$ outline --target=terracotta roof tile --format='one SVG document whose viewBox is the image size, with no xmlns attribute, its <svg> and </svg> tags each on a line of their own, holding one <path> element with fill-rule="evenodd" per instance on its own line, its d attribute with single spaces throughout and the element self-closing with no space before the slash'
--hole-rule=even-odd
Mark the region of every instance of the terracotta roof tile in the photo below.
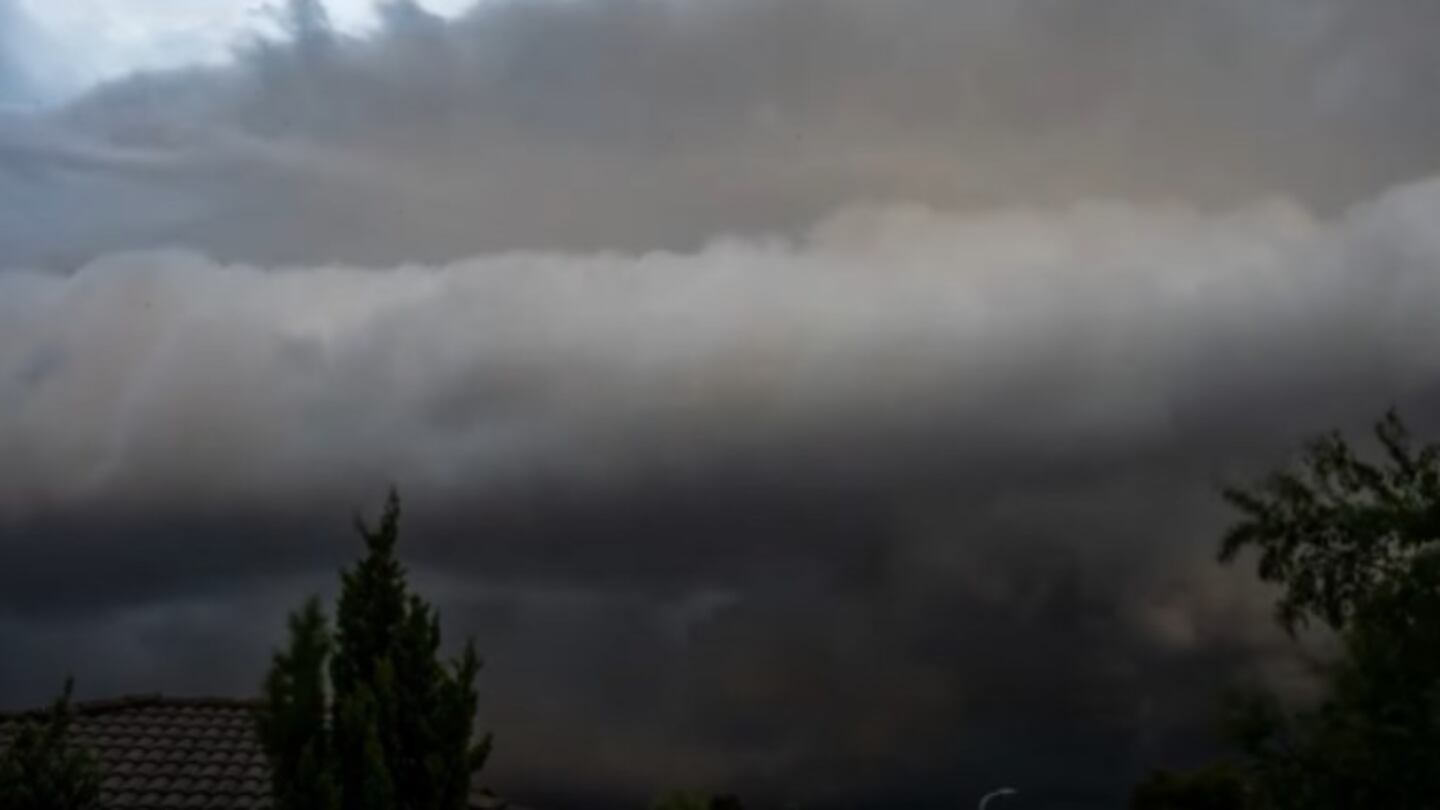
<svg viewBox="0 0 1440 810">
<path fill-rule="evenodd" d="M 222 698 L 169 698 L 159 695 L 143 695 L 74 704 L 73 742 L 94 752 L 104 769 L 100 805 L 103 810 L 271 810 L 265 756 L 256 737 L 253 716 L 259 701 Z M 44 709 L 0 714 L 0 750 L 6 748 L 24 722 L 44 718 Z M 485 791 L 472 796 L 471 806 L 482 809 L 504 807 L 504 802 Z"/>
<path fill-rule="evenodd" d="M 262 810 L 271 806 L 263 754 L 253 729 L 253 714 L 258 702 L 229 699 L 180 699 L 150 695 L 76 704 L 72 741 L 94 752 L 104 769 L 100 806 L 109 810 L 170 810 L 178 808 L 204 808 L 208 810 Z M 43 711 L 0 714 L 0 748 L 6 747 L 23 722 L 43 716 Z"/>
</svg>

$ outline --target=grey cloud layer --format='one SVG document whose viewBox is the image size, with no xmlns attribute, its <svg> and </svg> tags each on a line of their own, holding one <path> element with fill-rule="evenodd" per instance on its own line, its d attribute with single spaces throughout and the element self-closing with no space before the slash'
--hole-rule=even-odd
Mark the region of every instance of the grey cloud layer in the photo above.
<svg viewBox="0 0 1440 810">
<path fill-rule="evenodd" d="M 22 21 L 18 12 L 12 6 L 12 0 L 3 0 L 0 4 L 0 113 L 4 112 L 6 107 L 28 100 L 29 92 L 29 77 L 21 62 L 18 50 L 17 31 Z"/>
<path fill-rule="evenodd" d="M 380 34 L 359 42 L 309 26 L 297 45 L 253 45 L 234 68 L 136 77 L 99 90 L 50 117 L 70 149 L 0 144 L 0 165 L 24 159 L 28 173 L 0 173 L 0 192 L 27 205 L 0 217 L 6 264 L 74 264 L 109 248 L 179 244 L 248 261 L 439 262 L 509 248 L 694 248 L 718 233 L 804 226 L 854 198 L 907 200 L 953 207 L 1121 195 L 1233 204 L 1257 194 L 1290 194 L 1330 210 L 1434 170 L 1440 108 L 1431 89 L 1440 65 L 1426 34 L 1440 25 L 1440 10 L 1425 2 L 1136 2 L 1065 3 L 926 0 L 738 0 L 709 4 L 653 0 L 489 3 L 452 23 L 395 3 Z M 96 198 L 143 200 L 123 211 L 94 204 Z M 91 165 L 73 163 L 82 142 Z"/>
<path fill-rule="evenodd" d="M 806 455 L 853 444 L 881 454 L 940 432 L 947 443 L 988 462 L 1018 446 L 1051 455 L 1050 465 L 1145 446 L 1253 399 L 1347 389 L 1381 398 L 1421 393 L 1436 380 L 1437 241 L 1430 225 L 1440 213 L 1440 184 L 1403 187 L 1332 222 L 1278 201 L 1219 216 L 1112 203 L 962 216 L 920 207 L 861 208 L 837 215 L 797 240 L 722 240 L 694 254 L 510 254 L 389 270 L 225 265 L 185 252 L 134 253 L 102 258 L 70 274 L 13 271 L 0 277 L 0 393 L 8 403 L 0 434 L 13 465 L 0 474 L 0 513 L 13 517 L 86 504 L 198 504 L 227 509 L 289 493 L 347 495 L 382 474 L 445 492 L 551 474 L 595 486 L 724 454 Z"/>
</svg>

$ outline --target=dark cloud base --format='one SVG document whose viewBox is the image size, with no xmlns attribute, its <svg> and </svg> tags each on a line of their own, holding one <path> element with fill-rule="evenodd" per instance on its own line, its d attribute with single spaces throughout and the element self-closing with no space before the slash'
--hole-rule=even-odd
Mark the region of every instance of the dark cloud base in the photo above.
<svg viewBox="0 0 1440 810">
<path fill-rule="evenodd" d="M 1183 605 L 1187 620 L 1199 623 L 1191 640 L 1157 637 L 1145 613 L 1168 598 L 1196 598 L 1166 581 L 1205 563 L 1219 512 L 1203 483 L 1167 480 L 1141 462 L 1110 465 L 1109 476 L 997 482 L 991 492 L 966 484 L 964 470 L 936 469 L 926 481 L 869 481 L 842 492 L 804 495 L 814 485 L 804 476 L 746 488 L 744 478 L 705 477 L 702 497 L 660 480 L 608 498 L 556 499 L 554 487 L 471 506 L 415 498 L 404 547 L 420 581 L 441 604 L 450 637 L 474 633 L 487 655 L 484 715 L 501 740 L 492 779 L 513 795 L 549 806 L 629 807 L 669 784 L 739 790 L 762 801 L 800 800 L 824 806 L 950 805 L 999 781 L 1019 783 L 1034 800 L 1113 807 L 1128 780 L 1154 762 L 1188 761 L 1212 750 L 1211 700 L 1220 687 L 1275 653 L 1256 604 Z M 315 514 L 302 521 L 189 520 L 177 526 L 134 523 L 13 527 L 0 547 L 30 549 L 5 569 L 3 617 L 31 628 L 30 645 L 5 636 L 26 664 L 0 679 L 0 692 L 10 706 L 40 701 L 64 671 L 75 671 L 90 694 L 155 689 L 243 692 L 262 675 L 265 649 L 279 641 L 280 613 L 308 587 L 334 589 L 327 576 L 353 549 L 342 519 Z M 83 640 L 93 633 L 142 639 L 132 661 Z"/>
</svg>

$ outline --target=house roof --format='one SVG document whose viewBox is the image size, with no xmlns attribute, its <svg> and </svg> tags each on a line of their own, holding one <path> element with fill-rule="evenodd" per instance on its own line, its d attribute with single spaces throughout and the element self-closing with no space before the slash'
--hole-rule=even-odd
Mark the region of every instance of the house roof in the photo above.
<svg viewBox="0 0 1440 810">
<path fill-rule="evenodd" d="M 152 694 L 72 704 L 71 742 L 94 753 L 104 771 L 100 807 L 104 810 L 271 810 L 268 763 L 255 730 L 254 714 L 261 701 L 229 698 L 181 698 Z M 0 750 L 6 749 L 24 723 L 46 718 L 49 708 L 0 714 Z M 509 804 L 487 790 L 476 790 L 468 804 L 476 810 L 500 810 Z"/>
<path fill-rule="evenodd" d="M 179 808 L 215 810 L 255 810 L 271 807 L 266 759 L 255 733 L 253 713 L 259 704 L 253 701 L 218 698 L 168 698 L 156 694 L 74 704 L 71 742 L 93 752 L 103 768 L 101 806 L 107 810 L 172 810 Z M 0 748 L 5 748 L 25 721 L 42 718 L 45 710 L 0 714 Z"/>
</svg>

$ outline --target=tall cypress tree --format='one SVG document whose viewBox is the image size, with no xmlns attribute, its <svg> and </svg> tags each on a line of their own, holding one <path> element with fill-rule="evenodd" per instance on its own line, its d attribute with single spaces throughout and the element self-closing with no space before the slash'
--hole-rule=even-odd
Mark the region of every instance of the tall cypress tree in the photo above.
<svg viewBox="0 0 1440 810">
<path fill-rule="evenodd" d="M 367 552 L 353 567 L 342 571 L 333 650 L 317 605 L 291 622 L 292 652 L 277 658 L 266 688 L 281 698 L 261 724 L 262 733 L 275 737 L 278 729 L 297 727 L 275 751 L 289 760 L 275 765 L 278 798 L 280 785 L 295 783 L 325 807 L 324 785 L 331 780 L 339 810 L 460 810 L 466 806 L 472 777 L 484 766 L 491 739 L 474 740 L 475 682 L 481 665 L 471 642 L 453 662 L 441 661 L 438 613 L 408 587 L 405 569 L 395 554 L 401 510 L 398 496 L 392 489 L 378 523 L 373 528 L 357 518 L 356 525 Z M 323 711 L 318 718 L 311 702 L 295 698 L 296 682 L 310 683 L 327 658 L 330 687 L 328 721 Z M 314 750 L 325 777 L 313 777 L 300 763 L 305 750 Z M 326 640 L 323 646 L 308 638 L 316 632 Z M 324 745 L 314 740 L 329 733 Z"/>
<path fill-rule="evenodd" d="M 259 737 L 272 765 L 272 794 L 277 810 L 337 810 L 339 795 L 334 774 L 326 690 L 326 665 L 331 646 L 327 621 L 318 599 L 310 598 L 302 609 L 289 618 L 290 645 L 287 651 L 276 654 L 264 686 L 264 703 L 258 718 Z"/>
</svg>

